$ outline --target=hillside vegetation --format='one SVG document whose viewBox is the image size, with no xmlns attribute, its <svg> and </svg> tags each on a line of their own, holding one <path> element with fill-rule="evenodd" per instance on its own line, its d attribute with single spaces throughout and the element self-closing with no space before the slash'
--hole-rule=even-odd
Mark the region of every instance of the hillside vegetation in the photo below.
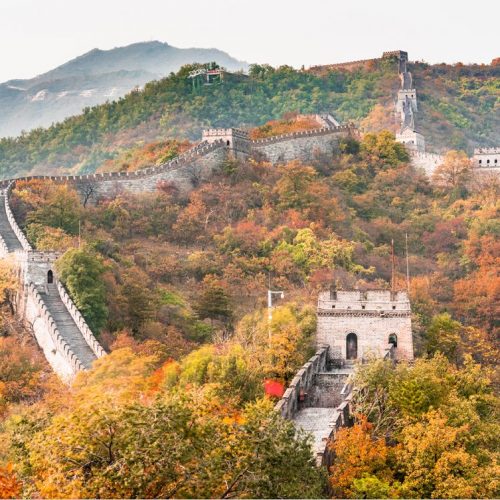
<svg viewBox="0 0 500 500">
<path fill-rule="evenodd" d="M 280 166 L 254 161 L 228 161 L 205 183 L 184 196 L 168 184 L 146 195 L 125 194 L 85 208 L 71 187 L 38 181 L 19 182 L 13 192 L 12 209 L 35 247 L 65 251 L 57 263 L 58 274 L 103 345 L 112 352 L 79 376 L 71 389 L 40 380 L 41 367 L 27 363 L 8 342 L 1 344 L 9 371 L 0 370 L 0 492 L 3 496 L 94 498 L 168 497 L 313 498 L 328 495 L 325 475 L 315 467 L 309 439 L 273 411 L 273 395 L 266 395 L 267 381 L 285 387 L 314 349 L 316 294 L 335 280 L 339 288 L 388 288 L 392 238 L 398 259 L 397 286 L 404 288 L 404 241 L 409 236 L 413 323 L 416 353 L 424 357 L 413 365 L 373 362 L 358 371 L 357 424 L 335 440 L 336 462 L 328 477 L 335 498 L 497 497 L 498 421 L 494 368 L 498 330 L 499 263 L 498 184 L 473 182 L 470 163 L 462 153 L 451 152 L 432 183 L 409 164 L 407 152 L 388 131 L 342 142 L 337 153 Z M 272 288 L 285 291 L 269 323 L 265 306 L 269 278 Z M 1 293 L 6 305 L 13 287 L 4 268 Z"/>
<path fill-rule="evenodd" d="M 215 61 L 230 71 L 247 70 L 248 65 L 231 57 L 226 53 L 216 49 L 180 49 L 158 41 L 149 41 L 106 50 L 94 49 L 71 60 L 47 72 L 30 79 L 15 79 L 0 84 L 0 137 L 16 136 L 24 130 L 28 131 L 41 126 L 49 126 L 53 123 L 82 112 L 84 108 L 120 98 L 138 86 L 142 87 L 147 82 L 167 76 L 172 72 L 178 71 L 182 65 L 195 62 L 204 63 Z"/>
<path fill-rule="evenodd" d="M 93 172 L 106 161 L 122 154 L 126 149 L 140 147 L 149 142 L 173 138 L 199 140 L 203 127 L 258 126 L 291 112 L 310 113 L 330 111 L 341 121 L 354 121 L 367 131 L 395 130 L 398 122 L 393 113 L 393 103 L 399 83 L 396 60 L 384 59 L 354 71 L 336 70 L 318 74 L 285 66 L 276 69 L 265 65 L 253 65 L 248 75 L 228 75 L 223 85 L 205 86 L 195 91 L 186 75 L 194 66 L 186 66 L 177 73 L 159 81 L 148 83 L 142 91 L 132 92 L 120 100 L 85 110 L 83 114 L 66 120 L 47 129 L 38 129 L 14 139 L 1 139 L 0 144 L 0 176 L 7 178 L 24 173 Z M 470 153 L 474 144 L 493 145 L 500 143 L 500 128 L 498 120 L 500 66 L 428 65 L 420 63 L 411 65 L 419 94 L 419 127 L 426 137 L 430 150 L 467 149 Z"/>
</svg>

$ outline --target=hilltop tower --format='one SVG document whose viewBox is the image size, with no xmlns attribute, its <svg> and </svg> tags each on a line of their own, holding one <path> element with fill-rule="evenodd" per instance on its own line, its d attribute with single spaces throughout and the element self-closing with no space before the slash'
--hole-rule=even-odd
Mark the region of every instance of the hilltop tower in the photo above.
<svg viewBox="0 0 500 500">
<path fill-rule="evenodd" d="M 400 133 L 396 134 L 396 141 L 404 144 L 409 150 L 420 153 L 425 153 L 425 140 L 422 134 L 418 133 L 416 129 L 415 114 L 418 110 L 416 89 L 414 88 L 412 76 L 407 67 L 408 57 L 408 53 L 401 51 L 396 51 L 386 54 L 397 55 L 399 62 L 399 75 L 401 83 L 396 102 L 396 110 L 401 116 L 401 126 Z"/>
<path fill-rule="evenodd" d="M 223 141 L 228 149 L 237 157 L 240 156 L 246 156 L 250 154 L 251 150 L 251 141 L 247 132 L 243 130 L 235 128 L 229 128 L 227 129 L 211 129 L 203 130 L 202 135 L 202 141 L 209 143 L 215 143 L 213 142 Z"/>
<path fill-rule="evenodd" d="M 331 361 L 344 362 L 365 359 L 371 357 L 384 357 L 387 350 L 393 348 L 395 359 L 413 360 L 413 345 L 411 323 L 411 307 L 407 291 L 371 290 L 363 292 L 358 290 L 343 291 L 333 288 L 329 291 L 320 293 L 318 300 L 317 315 L 317 342 L 319 346 L 328 344 Z"/>
</svg>

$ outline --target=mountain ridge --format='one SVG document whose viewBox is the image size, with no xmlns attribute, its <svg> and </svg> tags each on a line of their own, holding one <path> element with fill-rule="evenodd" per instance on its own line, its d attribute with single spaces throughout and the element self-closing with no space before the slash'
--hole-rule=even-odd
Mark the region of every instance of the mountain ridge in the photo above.
<svg viewBox="0 0 500 500">
<path fill-rule="evenodd" d="M 107 50 L 95 48 L 68 61 L 53 69 L 29 79 L 12 79 L 0 84 L 0 137 L 14 136 L 41 126 L 45 127 L 81 112 L 86 107 L 93 106 L 121 97 L 134 88 L 144 86 L 147 82 L 158 79 L 178 70 L 182 65 L 195 62 L 204 63 L 214 61 L 232 71 L 248 68 L 247 62 L 237 60 L 224 51 L 212 48 L 189 48 L 183 49 L 172 46 L 165 42 L 153 41 L 151 42 L 140 42 Z"/>
</svg>

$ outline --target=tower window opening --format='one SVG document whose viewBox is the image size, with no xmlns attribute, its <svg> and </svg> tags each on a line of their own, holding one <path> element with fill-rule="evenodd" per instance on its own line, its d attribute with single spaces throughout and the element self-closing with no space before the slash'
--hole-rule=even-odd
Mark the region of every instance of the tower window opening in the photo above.
<svg viewBox="0 0 500 500">
<path fill-rule="evenodd" d="M 393 333 L 391 334 L 390 334 L 388 339 L 388 343 L 393 345 L 395 349 L 396 347 L 397 349 L 397 335 Z"/>
<path fill-rule="evenodd" d="M 358 354 L 357 353 L 357 335 L 354 333 L 349 333 L 346 338 L 346 359 L 350 360 L 352 359 L 356 359 Z"/>
</svg>

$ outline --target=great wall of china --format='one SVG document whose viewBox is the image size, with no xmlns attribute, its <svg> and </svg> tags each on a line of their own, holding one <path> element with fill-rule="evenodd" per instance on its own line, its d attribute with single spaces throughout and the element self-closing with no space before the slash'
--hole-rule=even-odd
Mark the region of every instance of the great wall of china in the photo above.
<svg viewBox="0 0 500 500">
<path fill-rule="evenodd" d="M 0 256 L 9 260 L 15 270 L 19 284 L 17 293 L 13 304 L 17 314 L 31 329 L 48 362 L 62 380 L 70 382 L 78 371 L 90 368 L 94 360 L 104 355 L 104 351 L 92 333 L 75 305 L 57 278 L 54 266 L 58 254 L 53 252 L 38 252 L 33 249 L 15 220 L 9 205 L 9 196 L 13 183 L 0 191 Z"/>
<path fill-rule="evenodd" d="M 337 148 L 340 138 L 358 133 L 352 126 L 336 124 L 333 117 L 318 117 L 319 129 L 286 134 L 252 142 L 246 132 L 235 129 L 213 129 L 205 131 L 201 143 L 178 157 L 162 165 L 133 172 L 94 174 L 75 176 L 27 176 L 0 181 L 0 256 L 10 260 L 15 269 L 19 282 L 19 289 L 14 305 L 16 312 L 32 330 L 49 363 L 62 380 L 70 382 L 79 371 L 90 368 L 93 361 L 106 354 L 60 282 L 54 265 L 58 255 L 53 252 L 38 252 L 33 249 L 15 219 L 10 207 L 9 196 L 15 183 L 24 180 L 41 179 L 58 183 L 68 183 L 74 185 L 86 202 L 104 197 L 114 197 L 125 191 L 136 193 L 156 190 L 159 184 L 165 182 L 174 183 L 181 191 L 188 191 L 201 182 L 220 166 L 229 154 L 238 157 L 256 154 L 266 158 L 273 163 L 295 159 L 309 159 L 316 152 L 330 153 Z"/>
<path fill-rule="evenodd" d="M 27 176 L 0 181 L 0 256 L 11 261 L 19 281 L 19 289 L 14 301 L 15 311 L 32 330 L 49 363 L 62 380 L 70 383 L 79 371 L 89 369 L 94 361 L 106 354 L 59 280 L 54 266 L 58 253 L 34 251 L 16 220 L 10 207 L 9 195 L 16 182 L 22 180 L 43 179 L 57 183 L 70 183 L 79 191 L 85 203 L 116 196 L 125 191 L 136 193 L 156 190 L 161 183 L 172 183 L 185 193 L 205 180 L 231 155 L 237 158 L 255 155 L 273 163 L 310 159 L 317 153 L 329 154 L 336 150 L 342 138 L 360 136 L 353 125 L 341 125 L 330 115 L 316 115 L 317 129 L 277 136 L 259 140 L 251 140 L 246 132 L 236 128 L 204 130 L 201 143 L 167 163 L 133 172 L 59 176 Z M 318 465 L 330 465 L 333 457 L 327 445 L 341 427 L 353 425 L 351 405 L 353 390 L 349 377 L 353 373 L 354 361 L 373 355 L 394 361 L 414 358 L 411 336 L 411 309 L 406 292 L 373 291 L 363 295 L 358 291 L 330 292 L 330 296 L 320 295 L 318 302 L 317 353 L 299 370 L 275 408 L 285 418 L 292 420 L 297 427 L 312 434 L 314 451 Z M 425 152 L 425 140 L 416 130 L 417 96 L 407 64 L 407 53 L 400 51 L 384 53 L 383 57 L 398 58 L 401 84 L 395 106 L 401 117 L 401 129 L 398 139 L 409 149 L 413 163 L 430 175 L 443 158 L 439 155 Z M 499 149 L 477 151 L 476 167 L 497 168 Z M 349 69 L 360 64 L 366 64 L 375 60 L 364 60 L 329 66 Z"/>
</svg>

